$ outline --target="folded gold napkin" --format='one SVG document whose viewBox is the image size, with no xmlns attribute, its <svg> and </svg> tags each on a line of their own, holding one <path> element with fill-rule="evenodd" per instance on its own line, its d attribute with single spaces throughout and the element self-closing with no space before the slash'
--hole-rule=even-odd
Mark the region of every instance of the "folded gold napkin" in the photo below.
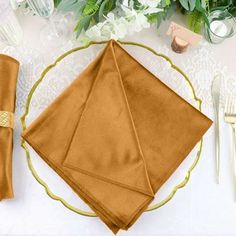
<svg viewBox="0 0 236 236">
<path fill-rule="evenodd" d="M 97 214 L 115 234 L 119 229 L 127 230 L 147 207 L 154 198 L 154 195 L 180 164 L 210 126 L 211 121 L 179 96 L 159 80 L 133 58 L 115 41 L 110 41 L 104 50 L 54 102 L 37 118 L 23 134 L 23 137 L 35 150 L 73 189 Z"/>
<path fill-rule="evenodd" d="M 8 56 L 0 54 L 0 200 L 13 197 L 12 180 L 12 159 L 13 137 L 13 115 L 15 108 L 16 86 L 17 79 L 18 75 L 19 63 L 14 59 Z"/>
</svg>

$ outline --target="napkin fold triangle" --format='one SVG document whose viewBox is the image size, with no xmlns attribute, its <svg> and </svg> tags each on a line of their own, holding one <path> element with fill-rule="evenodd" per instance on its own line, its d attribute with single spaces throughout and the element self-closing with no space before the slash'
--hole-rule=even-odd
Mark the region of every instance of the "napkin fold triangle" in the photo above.
<svg viewBox="0 0 236 236">
<path fill-rule="evenodd" d="M 209 119 L 179 96 L 158 79 L 125 51 L 117 42 L 112 40 L 92 63 L 79 75 L 77 79 L 56 98 L 24 132 L 22 136 L 34 149 L 71 187 L 97 214 L 115 234 L 120 229 L 128 229 L 148 206 L 153 199 L 155 194 L 158 190 L 176 169 L 200 139 L 212 123 Z"/>
</svg>

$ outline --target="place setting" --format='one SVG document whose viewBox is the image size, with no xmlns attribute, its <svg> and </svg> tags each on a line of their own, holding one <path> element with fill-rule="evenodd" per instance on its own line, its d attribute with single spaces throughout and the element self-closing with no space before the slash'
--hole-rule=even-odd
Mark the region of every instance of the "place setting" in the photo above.
<svg viewBox="0 0 236 236">
<path fill-rule="evenodd" d="M 168 216 L 173 216 L 172 223 L 178 225 L 176 235 L 190 234 L 195 235 L 221 235 L 227 232 L 233 236 L 233 213 L 236 203 L 236 79 L 233 66 L 234 55 L 226 55 L 217 53 L 228 50 L 225 45 L 234 45 L 236 28 L 236 1 L 204 1 L 196 0 L 180 1 L 138 0 L 127 1 L 87 0 L 11 0 L 0 2 L 0 184 L 0 209 L 10 217 L 15 205 L 18 210 L 12 219 L 18 222 L 15 216 L 23 214 L 27 219 L 27 198 L 32 212 L 32 222 L 28 222 L 27 228 L 21 225 L 11 228 L 9 222 L 0 215 L 3 226 L 0 230 L 6 235 L 15 235 L 17 231 L 22 235 L 93 235 L 96 231 L 97 235 L 168 235 L 173 231 L 165 227 Z M 51 217 L 41 215 L 38 206 L 42 198 L 45 203 L 45 209 L 52 207 L 57 214 L 57 218 L 50 229 L 42 227 L 36 232 L 33 228 L 40 217 Z M 221 220 L 221 216 L 211 217 L 223 207 L 224 203 L 228 222 L 228 231 L 218 224 L 217 232 L 203 224 L 207 217 L 212 224 Z M 227 192 L 223 198 L 220 194 L 212 202 L 209 196 L 223 191 Z M 24 191 L 19 191 L 22 181 L 26 182 Z M 199 227 L 190 231 L 195 221 Z M 159 232 L 154 219 L 159 220 Z M 189 217 L 184 224 L 183 214 Z M 69 228 L 62 228 L 61 221 Z M 217 206 L 216 200 L 224 200 Z M 206 212 L 202 218 L 200 212 Z M 179 212 L 181 206 L 184 212 Z"/>
</svg>

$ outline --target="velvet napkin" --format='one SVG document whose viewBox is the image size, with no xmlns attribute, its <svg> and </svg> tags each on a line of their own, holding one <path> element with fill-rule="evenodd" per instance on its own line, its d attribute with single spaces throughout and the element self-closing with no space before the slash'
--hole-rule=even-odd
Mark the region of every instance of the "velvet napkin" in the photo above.
<svg viewBox="0 0 236 236">
<path fill-rule="evenodd" d="M 15 110 L 16 86 L 19 66 L 19 62 L 12 58 L 8 56 L 0 54 L 0 200 L 4 199 L 13 198 L 12 175 L 12 160 L 13 138 L 13 114 Z"/>
<path fill-rule="evenodd" d="M 110 41 L 101 53 L 78 77 L 30 126 L 23 134 L 23 137 L 34 149 L 73 189 L 97 214 L 115 234 L 120 229 L 128 229 L 148 206 L 153 199 L 155 194 L 158 190 L 176 169 L 193 148 L 212 123 L 209 119 L 175 93 L 133 58 L 115 41 Z"/>
</svg>

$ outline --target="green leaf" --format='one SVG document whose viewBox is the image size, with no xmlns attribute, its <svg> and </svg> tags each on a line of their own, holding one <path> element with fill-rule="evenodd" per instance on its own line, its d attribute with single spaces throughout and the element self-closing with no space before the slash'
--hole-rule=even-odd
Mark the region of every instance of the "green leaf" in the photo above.
<svg viewBox="0 0 236 236">
<path fill-rule="evenodd" d="M 87 0 L 61 0 L 61 1 L 57 8 L 59 9 L 57 10 L 66 11 L 64 12 L 75 11 L 77 13 L 81 13 L 84 8 L 86 4 Z"/>
<path fill-rule="evenodd" d="M 196 0 L 196 10 L 200 12 L 202 15 L 204 21 L 209 28 L 210 24 L 207 16 L 208 15 L 208 11 L 207 13 L 206 9 L 203 8 L 201 4 L 201 0 Z"/>
<path fill-rule="evenodd" d="M 159 13 L 154 13 L 146 15 L 147 18 L 150 23 L 152 24 L 157 22 L 157 14 Z"/>
<path fill-rule="evenodd" d="M 170 5 L 171 3 L 171 1 L 169 0 L 162 0 L 161 3 L 161 5 L 163 8 Z"/>
<path fill-rule="evenodd" d="M 117 0 L 108 0 L 107 4 L 105 5 L 104 14 L 106 14 L 116 8 L 116 6 Z"/>
<path fill-rule="evenodd" d="M 82 31 L 83 30 L 87 30 L 90 24 L 92 17 L 91 15 L 87 15 L 89 16 L 84 16 L 80 18 L 74 30 L 76 33 L 76 37 L 78 38 Z"/>
<path fill-rule="evenodd" d="M 171 0 L 165 0 L 166 6 L 169 6 L 171 4 Z"/>
<path fill-rule="evenodd" d="M 99 9 L 99 19 L 100 21 L 103 17 L 106 4 L 110 1 L 108 0 L 104 0 L 101 5 Z"/>
<path fill-rule="evenodd" d="M 211 8 L 211 11 L 219 10 L 224 11 L 229 9 L 229 6 L 216 6 L 218 7 Z"/>
<path fill-rule="evenodd" d="M 194 11 L 187 15 L 187 24 L 189 28 L 193 31 L 197 33 L 200 33 L 202 28 L 203 18 L 202 20 L 202 15 L 199 11 L 195 10 Z"/>
<path fill-rule="evenodd" d="M 99 10 L 99 2 L 96 0 L 87 0 L 87 2 L 83 11 L 84 16 L 85 15 L 89 15 L 93 14 Z"/>
<path fill-rule="evenodd" d="M 236 6 L 235 8 L 234 6 L 230 8 L 229 11 L 235 18 L 236 16 Z"/>
<path fill-rule="evenodd" d="M 141 5 L 139 1 L 137 0 L 133 0 L 133 8 L 136 10 L 140 9 Z"/>
<path fill-rule="evenodd" d="M 74 10 L 75 7 L 78 1 L 76 0 L 61 0 L 63 1 L 59 1 L 61 2 L 59 3 L 57 8 L 60 10 L 66 11 L 70 11 Z"/>
<path fill-rule="evenodd" d="M 159 28 L 163 20 L 163 12 L 159 12 L 157 15 L 157 30 Z"/>
<path fill-rule="evenodd" d="M 196 5 L 196 0 L 179 0 L 179 1 L 183 8 L 187 10 L 188 11 L 193 11 Z"/>
<path fill-rule="evenodd" d="M 176 2 L 172 2 L 170 6 L 167 8 L 166 17 L 168 19 L 174 14 L 176 13 L 178 6 Z"/>
<path fill-rule="evenodd" d="M 62 0 L 54 0 L 54 4 L 56 8 L 58 5 L 59 5 Z"/>
<path fill-rule="evenodd" d="M 152 24 L 152 23 L 156 23 L 157 28 L 159 28 L 160 25 L 162 21 L 163 21 L 170 18 L 173 14 L 175 11 L 176 13 L 177 5 L 175 2 L 172 2 L 170 5 L 165 7 L 162 12 L 155 13 L 146 15 L 146 18 L 147 16 L 149 22 Z"/>
</svg>

